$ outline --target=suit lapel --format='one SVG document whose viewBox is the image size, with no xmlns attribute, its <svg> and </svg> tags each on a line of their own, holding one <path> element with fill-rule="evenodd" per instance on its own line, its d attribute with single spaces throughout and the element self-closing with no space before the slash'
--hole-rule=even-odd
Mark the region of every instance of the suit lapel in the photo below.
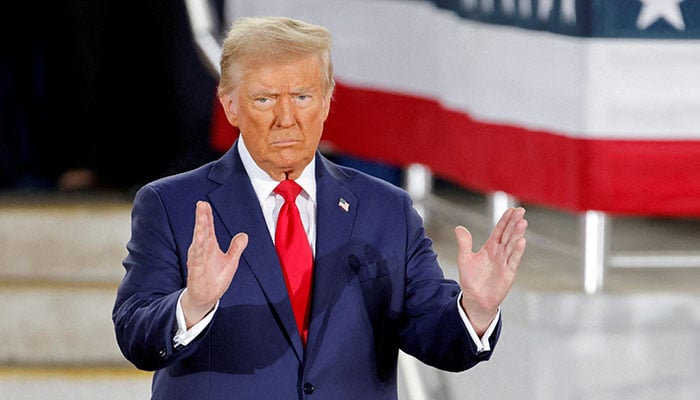
<svg viewBox="0 0 700 400">
<path fill-rule="evenodd" d="M 219 216 L 231 237 L 240 232 L 246 232 L 249 236 L 248 245 L 242 255 L 240 268 L 247 266 L 256 278 L 268 301 L 278 318 L 299 359 L 303 359 L 303 345 L 299 336 L 278 257 L 265 222 L 264 217 L 251 183 L 234 145 L 227 155 L 210 173 L 210 179 L 218 181 L 221 185 L 209 194 L 209 199 L 215 214 Z M 221 244 L 224 249 L 228 248 L 228 240 L 223 240 Z"/>
<path fill-rule="evenodd" d="M 340 255 L 345 254 L 344 250 L 351 236 L 358 207 L 358 198 L 346 187 L 347 176 L 323 157 L 317 154 L 316 174 L 317 178 L 317 238 L 312 300 L 309 333 L 309 343 L 320 342 L 325 328 L 328 314 L 333 304 L 337 290 L 342 286 L 345 278 L 343 268 L 346 264 Z"/>
<path fill-rule="evenodd" d="M 240 268 L 247 266 L 255 277 L 281 324 L 299 359 L 303 359 L 304 349 L 296 325 L 279 261 L 254 190 L 234 145 L 230 151 L 212 168 L 209 178 L 221 185 L 208 195 L 215 215 L 219 217 L 231 237 L 240 231 L 249 234 L 249 243 L 242 256 Z M 317 233 L 316 252 L 309 333 L 309 345 L 322 340 L 325 324 L 336 294 L 342 286 L 345 279 L 343 267 L 347 265 L 339 255 L 344 254 L 346 245 L 350 239 L 359 203 L 358 198 L 346 187 L 347 176 L 317 152 L 316 161 L 317 195 Z M 228 248 L 228 240 L 220 240 L 222 248 Z"/>
</svg>

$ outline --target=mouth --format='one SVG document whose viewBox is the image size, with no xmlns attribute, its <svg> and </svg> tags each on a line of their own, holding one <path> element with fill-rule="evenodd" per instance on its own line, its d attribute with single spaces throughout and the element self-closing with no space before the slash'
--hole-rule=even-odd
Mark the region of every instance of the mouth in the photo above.
<svg viewBox="0 0 700 400">
<path fill-rule="evenodd" d="M 277 147 L 290 147 L 302 143 L 302 141 L 298 139 L 279 139 L 272 142 L 272 146 Z"/>
</svg>

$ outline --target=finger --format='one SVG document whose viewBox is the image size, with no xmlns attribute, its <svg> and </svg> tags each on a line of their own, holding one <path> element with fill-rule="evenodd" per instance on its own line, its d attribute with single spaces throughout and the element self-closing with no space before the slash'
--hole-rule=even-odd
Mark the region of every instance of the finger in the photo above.
<svg viewBox="0 0 700 400">
<path fill-rule="evenodd" d="M 505 222 L 505 226 L 504 231 L 501 238 L 500 243 L 505 243 L 507 247 L 508 245 L 513 239 L 517 240 L 518 236 L 518 231 L 517 227 L 519 223 L 523 219 L 525 211 L 521 206 L 517 208 L 513 208 L 511 212 L 509 213 L 508 218 Z"/>
<path fill-rule="evenodd" d="M 211 249 L 212 243 L 216 246 L 216 239 L 212 240 L 213 232 L 213 219 L 210 205 L 206 202 L 202 201 L 198 201 L 196 205 L 195 214 L 195 225 L 193 231 L 193 238 L 188 251 L 189 254 L 188 259 L 195 263 L 189 263 L 195 268 L 203 262 L 206 255 Z"/>
<path fill-rule="evenodd" d="M 506 263 L 508 259 L 509 260 L 514 251 L 517 249 L 521 240 L 524 240 L 524 235 L 528 225 L 528 221 L 524 219 L 520 219 L 514 224 L 513 231 L 509 240 L 506 244 L 505 250 L 506 259 Z"/>
<path fill-rule="evenodd" d="M 483 248 L 487 249 L 490 254 L 494 254 L 498 252 L 502 241 L 503 241 L 503 235 L 507 225 L 512 215 L 514 210 L 513 208 L 508 208 L 504 213 L 499 220 L 486 241 Z"/>
<path fill-rule="evenodd" d="M 519 208 L 514 208 L 510 215 L 510 217 L 507 223 L 504 234 L 504 241 L 510 240 L 510 238 L 515 234 L 517 224 L 524 218 L 525 209 L 521 207 L 517 207 Z"/>
<path fill-rule="evenodd" d="M 507 264 L 508 268 L 514 272 L 516 272 L 520 264 L 521 260 L 526 248 L 526 238 L 522 237 L 518 239 L 511 255 L 508 260 Z"/>
<path fill-rule="evenodd" d="M 465 227 L 461 226 L 457 226 L 455 229 L 455 233 L 457 241 L 458 249 L 458 254 L 461 255 L 471 254 L 473 246 L 473 241 L 471 233 Z"/>
<path fill-rule="evenodd" d="M 202 240 L 202 242 L 205 247 L 206 251 L 211 251 L 220 250 L 218 244 L 215 233 L 213 213 L 211 205 L 205 201 L 199 201 L 197 206 L 200 217 Z"/>
<path fill-rule="evenodd" d="M 513 230 L 511 242 L 516 242 L 520 240 L 518 239 L 524 238 L 526 232 L 528 227 L 528 221 L 523 218 L 521 218 L 515 222 Z"/>
<path fill-rule="evenodd" d="M 198 236 L 198 232 L 200 231 L 201 222 L 200 221 L 200 213 L 199 204 L 197 203 L 195 207 L 195 219 L 194 223 L 193 232 L 192 243 L 194 244 L 197 240 Z"/>
<path fill-rule="evenodd" d="M 231 240 L 229 248 L 226 254 L 233 260 L 237 262 L 240 258 L 244 250 L 247 246 L 248 242 L 248 235 L 242 232 L 235 235 Z"/>
<path fill-rule="evenodd" d="M 200 216 L 200 221 L 203 227 L 207 228 L 206 234 L 210 234 L 212 232 L 208 229 L 213 227 L 213 214 L 211 206 L 208 202 L 204 201 L 198 201 L 197 206 L 198 212 L 199 218 Z"/>
<path fill-rule="evenodd" d="M 515 232 L 516 235 L 521 237 L 524 236 L 529 224 L 527 220 L 523 218 L 517 222 Z"/>
<path fill-rule="evenodd" d="M 494 240 L 496 244 L 502 242 L 502 237 L 508 224 L 511 219 L 515 209 L 511 207 L 507 209 L 499 219 L 490 236 L 488 240 Z"/>
<path fill-rule="evenodd" d="M 525 219 L 525 215 L 526 211 L 523 207 L 518 207 L 514 209 L 513 216 L 513 220 L 516 225 L 520 223 L 518 222 L 521 221 Z"/>
<path fill-rule="evenodd" d="M 222 268 L 227 271 L 221 271 L 228 275 L 232 278 L 237 271 L 241 256 L 248 243 L 248 235 L 242 232 L 237 234 L 231 239 L 229 247 L 225 255 L 225 261 Z"/>
<path fill-rule="evenodd" d="M 208 218 L 210 214 L 210 211 L 208 203 L 203 201 L 196 202 L 195 217 L 194 236 L 193 241 L 198 240 L 196 239 L 202 240 L 204 235 L 207 233 L 208 222 Z"/>
<path fill-rule="evenodd" d="M 195 220 L 194 224 L 192 242 L 189 249 L 192 255 L 197 255 L 201 254 L 204 245 L 204 241 L 206 226 L 206 212 L 200 204 L 200 202 L 197 202 L 195 210 Z"/>
</svg>

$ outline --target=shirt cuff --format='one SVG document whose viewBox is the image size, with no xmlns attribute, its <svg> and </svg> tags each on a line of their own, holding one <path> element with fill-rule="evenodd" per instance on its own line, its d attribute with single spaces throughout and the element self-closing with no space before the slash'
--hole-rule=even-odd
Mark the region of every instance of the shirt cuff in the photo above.
<svg viewBox="0 0 700 400">
<path fill-rule="evenodd" d="M 458 311 L 469 334 L 476 347 L 477 353 L 489 352 L 491 349 L 489 339 L 496 327 L 500 318 L 500 306 L 498 309 L 497 314 L 494 318 L 482 337 L 480 339 L 465 312 L 461 306 L 461 302 L 463 294 L 460 292 L 457 303 Z"/>
<path fill-rule="evenodd" d="M 186 323 L 183 309 L 181 303 L 182 296 L 187 289 L 185 289 L 180 295 L 177 302 L 176 315 L 177 324 L 178 328 L 173 340 L 176 347 L 185 346 L 192 342 L 201 332 L 205 330 L 213 318 L 215 312 L 218 308 L 219 303 L 218 301 L 212 310 L 200 321 L 194 325 L 188 330 L 186 327 Z"/>
</svg>

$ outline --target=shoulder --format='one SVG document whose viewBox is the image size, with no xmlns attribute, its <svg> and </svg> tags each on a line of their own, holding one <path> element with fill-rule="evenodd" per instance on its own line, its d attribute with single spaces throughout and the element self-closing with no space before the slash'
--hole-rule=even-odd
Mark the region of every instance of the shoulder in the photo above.
<svg viewBox="0 0 700 400">
<path fill-rule="evenodd" d="M 398 210 L 404 210 L 411 207 L 412 203 L 409 195 L 404 189 L 392 183 L 354 168 L 336 164 L 324 158 L 322 161 L 322 170 L 329 175 L 333 177 L 333 181 L 340 185 L 354 195 L 357 199 L 377 210 L 384 210 L 387 208 Z"/>
<path fill-rule="evenodd" d="M 201 166 L 195 169 L 167 176 L 154 180 L 142 186 L 138 191 L 140 192 L 148 190 L 163 194 L 164 195 L 171 194 L 182 194 L 183 191 L 194 191 L 203 186 L 207 186 L 208 181 L 207 176 L 212 167 L 213 162 Z"/>
<path fill-rule="evenodd" d="M 152 181 L 142 186 L 139 190 L 152 190 L 164 194 L 173 194 L 182 196 L 188 193 L 200 193 L 204 191 L 208 193 L 209 190 L 227 182 L 238 171 L 244 171 L 236 150 L 234 145 L 230 149 L 219 158 L 211 161 L 191 170 L 163 177 Z"/>
<path fill-rule="evenodd" d="M 181 207 L 184 207 L 186 212 L 190 212 L 193 206 L 199 200 L 206 200 L 207 195 L 220 185 L 208 178 L 209 174 L 216 162 L 213 161 L 191 170 L 159 178 L 147 183 L 139 188 L 135 193 L 133 202 L 135 208 L 145 207 L 152 210 L 154 206 L 168 210 L 168 213 L 179 212 Z"/>
<path fill-rule="evenodd" d="M 337 164 L 322 156 L 321 161 L 322 167 L 332 176 L 342 184 L 351 190 L 356 193 L 374 193 L 386 195 L 399 196 L 407 195 L 404 189 L 392 183 L 354 168 Z"/>
</svg>

